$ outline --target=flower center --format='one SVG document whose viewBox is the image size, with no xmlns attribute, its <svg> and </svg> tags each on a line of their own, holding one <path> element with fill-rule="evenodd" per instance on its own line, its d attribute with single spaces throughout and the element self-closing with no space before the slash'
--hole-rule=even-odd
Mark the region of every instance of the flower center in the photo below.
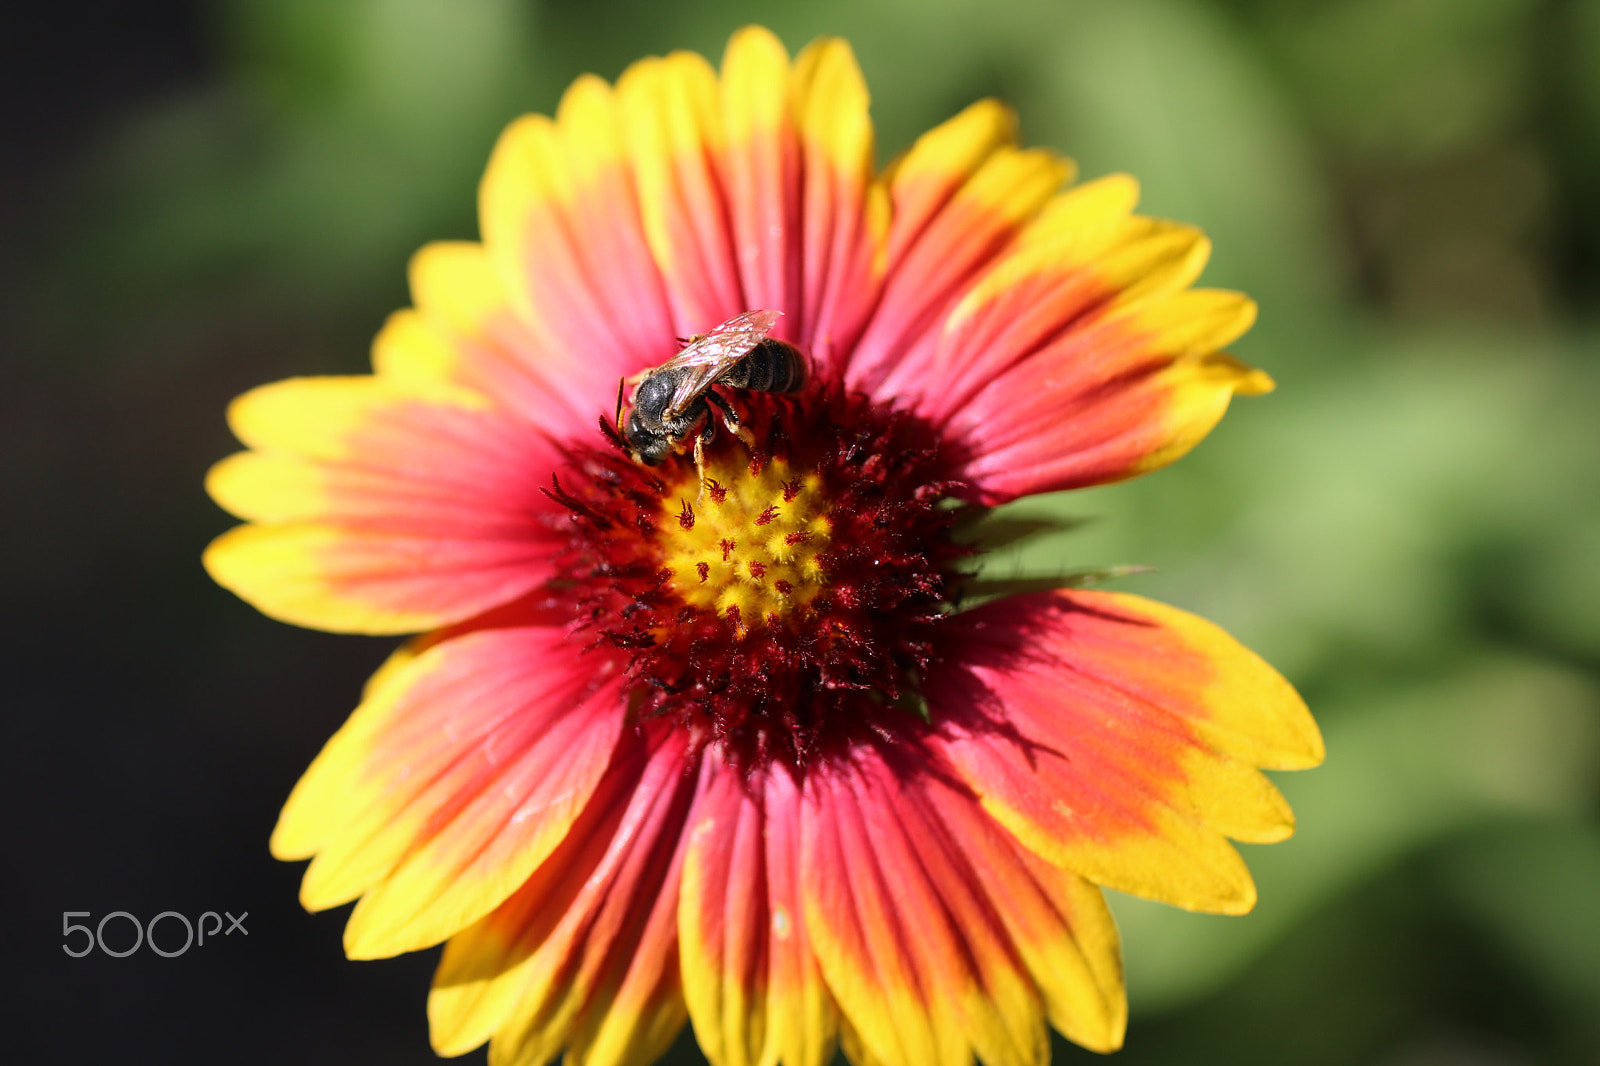
<svg viewBox="0 0 1600 1066">
<path fill-rule="evenodd" d="M 757 625 L 779 626 L 784 618 L 809 604 L 828 580 L 821 558 L 831 544 L 832 526 L 823 479 L 816 471 L 797 473 L 787 458 L 774 458 L 756 471 L 734 451 L 725 451 L 706 463 L 703 482 L 692 475 L 677 488 L 697 495 L 694 503 L 687 496 L 663 501 L 664 514 L 658 519 L 663 563 L 673 574 L 668 584 L 686 604 L 716 613 L 741 632 Z"/>
<path fill-rule="evenodd" d="M 947 479 L 936 433 L 909 415 L 826 389 L 792 397 L 740 392 L 734 395 L 745 430 L 737 436 L 719 424 L 699 470 L 687 455 L 650 469 L 628 460 L 624 449 L 571 448 L 573 469 L 549 493 L 570 511 L 571 546 L 562 559 L 562 576 L 545 591 L 575 605 L 575 625 L 625 657 L 637 717 L 671 717 L 702 743 L 720 740 L 733 758 L 806 760 L 830 745 L 909 724 L 919 703 L 917 687 L 934 654 L 934 633 L 948 612 L 946 585 L 956 560 L 968 553 L 948 535 L 957 510 L 943 503 L 961 488 Z"/>
</svg>

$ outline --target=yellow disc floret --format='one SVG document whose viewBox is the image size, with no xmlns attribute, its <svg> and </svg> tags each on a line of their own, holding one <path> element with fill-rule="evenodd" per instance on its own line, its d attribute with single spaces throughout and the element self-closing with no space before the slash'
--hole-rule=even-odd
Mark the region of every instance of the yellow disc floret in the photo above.
<svg viewBox="0 0 1600 1066">
<path fill-rule="evenodd" d="M 662 531 L 663 565 L 671 571 L 670 587 L 689 605 L 711 610 L 733 621 L 742 631 L 761 624 L 771 624 L 808 603 L 828 580 L 817 556 L 829 546 L 832 529 L 820 475 L 794 472 L 783 458 L 767 461 L 757 473 L 731 457 L 707 462 L 703 483 L 692 474 L 681 483 L 679 497 L 667 496 L 657 527 Z"/>
</svg>

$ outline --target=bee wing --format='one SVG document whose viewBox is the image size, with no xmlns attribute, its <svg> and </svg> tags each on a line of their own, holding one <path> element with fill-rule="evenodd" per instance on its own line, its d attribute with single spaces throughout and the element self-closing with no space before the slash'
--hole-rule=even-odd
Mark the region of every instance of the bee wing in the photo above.
<svg viewBox="0 0 1600 1066">
<path fill-rule="evenodd" d="M 717 378 L 744 357 L 770 333 L 781 312 L 771 310 L 751 310 L 736 316 L 694 339 L 674 357 L 657 368 L 657 372 L 669 370 L 684 371 L 678 377 L 672 395 L 664 413 L 668 418 L 679 415 L 710 388 Z"/>
</svg>

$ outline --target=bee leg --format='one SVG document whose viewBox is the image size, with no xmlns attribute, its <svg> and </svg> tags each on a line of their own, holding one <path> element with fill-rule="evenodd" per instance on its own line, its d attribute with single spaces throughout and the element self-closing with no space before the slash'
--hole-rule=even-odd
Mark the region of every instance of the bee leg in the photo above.
<svg viewBox="0 0 1600 1066">
<path fill-rule="evenodd" d="M 753 448 L 755 444 L 754 436 L 741 422 L 732 407 L 725 398 L 713 391 L 709 390 L 705 393 L 704 398 L 721 412 L 724 422 L 729 430 L 749 447 Z"/>
<path fill-rule="evenodd" d="M 714 436 L 715 428 L 709 417 L 704 427 L 695 437 L 693 448 L 693 457 L 700 483 L 700 489 L 695 502 L 700 503 L 704 495 L 705 490 L 704 455 L 705 446 Z"/>
</svg>

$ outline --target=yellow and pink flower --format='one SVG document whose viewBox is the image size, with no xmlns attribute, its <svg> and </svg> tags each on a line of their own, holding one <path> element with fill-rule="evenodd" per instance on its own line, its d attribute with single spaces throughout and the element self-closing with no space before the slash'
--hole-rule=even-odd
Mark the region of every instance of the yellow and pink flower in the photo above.
<svg viewBox="0 0 1600 1066">
<path fill-rule="evenodd" d="M 455 1055 L 489 1041 L 492 1063 L 647 1063 L 688 1023 L 717 1066 L 824 1066 L 839 1043 L 856 1064 L 1042 1064 L 1050 1025 L 1086 1048 L 1117 1048 L 1127 1017 L 1116 933 L 1099 885 L 1213 913 L 1246 912 L 1256 897 L 1248 871 L 1229 841 L 1276 842 L 1292 832 L 1291 812 L 1260 770 L 1309 767 L 1323 756 L 1316 727 L 1289 684 L 1209 622 L 1129 594 L 1063 589 L 961 607 L 959 519 L 1020 496 L 1126 479 L 1176 460 L 1211 429 L 1234 394 L 1266 392 L 1271 380 L 1220 351 L 1251 325 L 1255 305 L 1241 294 L 1192 288 L 1210 248 L 1197 229 L 1133 214 L 1137 186 L 1122 175 L 1070 187 L 1072 164 L 1050 152 L 1016 147 L 1012 113 L 984 100 L 935 129 L 879 174 L 864 82 L 846 43 L 821 39 L 791 60 L 774 36 L 754 27 L 734 35 L 719 74 L 696 54 L 641 61 L 612 85 L 585 76 L 566 93 L 555 118 L 520 118 L 501 136 L 480 189 L 481 242 L 429 244 L 410 265 L 413 302 L 378 333 L 371 376 L 287 380 L 246 393 L 228 413 L 247 450 L 216 465 L 207 487 L 244 521 L 205 553 L 214 578 L 277 619 L 334 631 L 420 635 L 395 653 L 288 799 L 271 844 L 280 859 L 311 859 L 300 898 L 314 911 L 356 901 L 344 938 L 351 958 L 378 958 L 447 942 L 428 1008 L 436 1050 Z M 619 381 L 667 361 L 688 336 L 758 307 L 782 311 L 775 333 L 807 356 L 813 381 L 795 397 L 724 389 L 744 428 L 714 433 L 699 471 L 686 454 L 651 468 L 631 462 L 609 426 Z"/>
</svg>

